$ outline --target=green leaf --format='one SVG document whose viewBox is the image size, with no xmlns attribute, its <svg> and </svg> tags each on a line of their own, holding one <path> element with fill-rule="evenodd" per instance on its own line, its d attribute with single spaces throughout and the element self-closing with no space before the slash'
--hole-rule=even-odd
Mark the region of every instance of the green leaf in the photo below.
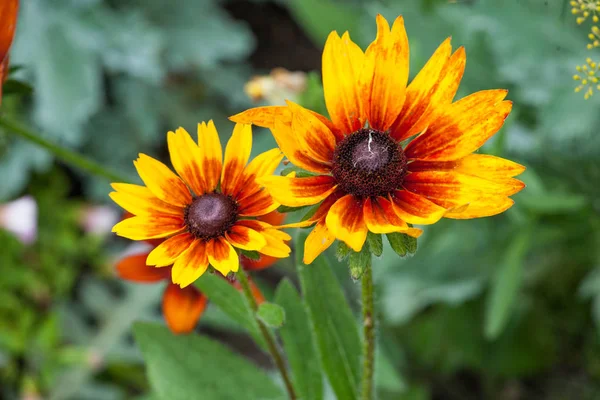
<svg viewBox="0 0 600 400">
<path fill-rule="evenodd" d="M 322 400 L 323 396 L 322 369 L 314 340 L 314 335 L 308 317 L 308 312 L 299 295 L 289 280 L 285 279 L 279 285 L 275 294 L 275 302 L 284 308 L 286 316 L 286 322 L 279 332 L 283 341 L 284 349 L 289 361 L 295 388 L 300 399 Z"/>
<path fill-rule="evenodd" d="M 280 213 L 289 213 L 299 211 L 311 206 L 306 206 L 294 207 L 282 205 L 278 207 L 277 210 Z"/>
<path fill-rule="evenodd" d="M 245 256 L 247 258 L 255 261 L 260 259 L 260 254 L 258 251 L 242 250 L 241 249 L 241 254 Z"/>
<path fill-rule="evenodd" d="M 29 94 L 33 92 L 33 88 L 28 84 L 24 82 L 18 80 L 12 79 L 8 79 L 2 86 L 2 91 L 3 95 L 13 95 L 11 94 L 25 95 Z"/>
<path fill-rule="evenodd" d="M 297 173 L 296 174 L 296 177 L 311 177 L 316 175 L 299 167 L 291 165 L 283 169 L 280 173 L 281 176 L 286 176 L 293 172 Z"/>
<path fill-rule="evenodd" d="M 301 219 L 301 221 L 305 221 L 312 217 L 317 211 L 319 208 L 320 204 L 319 204 L 312 206 L 307 212 Z"/>
<path fill-rule="evenodd" d="M 148 378 L 154 391 L 161 399 L 178 400 L 201 399 L 205 400 L 236 399 L 283 399 L 284 395 L 281 390 L 261 369 L 235 354 L 219 342 L 197 335 L 174 335 L 167 329 L 161 326 L 145 323 L 139 323 L 134 326 L 135 338 L 140 347 L 147 365 Z"/>
<path fill-rule="evenodd" d="M 491 290 L 489 294 L 485 322 L 485 337 L 491 340 L 496 339 L 503 331 L 508 321 L 517 299 L 519 289 L 522 279 L 522 275 L 523 261 L 530 244 L 531 232 L 529 229 L 523 229 L 519 235 L 514 238 L 506 253 L 506 257 L 497 275 L 493 281 Z"/>
<path fill-rule="evenodd" d="M 370 250 L 372 254 L 378 257 L 382 255 L 383 251 L 383 243 L 382 239 L 381 234 L 375 234 L 371 232 L 368 232 L 367 238 L 367 242 L 369 246 Z"/>
<path fill-rule="evenodd" d="M 297 237 L 296 246 L 297 250 L 296 254 L 300 280 L 305 301 L 308 308 L 313 330 L 315 335 L 323 366 L 332 388 L 338 398 L 351 400 L 358 397 L 358 389 L 360 369 L 360 353 L 361 343 L 355 319 L 350 309 L 340 285 L 325 257 L 319 257 L 310 265 L 305 265 L 301 262 L 304 251 L 304 244 L 307 234 L 302 232 Z"/>
<path fill-rule="evenodd" d="M 338 260 L 340 262 L 346 259 L 352 251 L 351 248 L 341 241 L 338 241 L 338 245 L 336 249 L 336 256 Z"/>
<path fill-rule="evenodd" d="M 412 237 L 405 234 L 394 232 L 386 235 L 390 244 L 392 248 L 399 256 L 404 257 L 408 255 L 414 255 L 417 250 L 417 239 Z"/>
<path fill-rule="evenodd" d="M 12 64 L 9 66 L 8 75 L 9 76 L 25 68 L 25 66 L 23 65 L 12 65 Z"/>
<path fill-rule="evenodd" d="M 258 310 L 257 315 L 267 326 L 275 328 L 279 328 L 284 324 L 286 317 L 284 309 L 280 306 L 276 304 L 268 302 L 265 302 L 260 305 Z"/>
<path fill-rule="evenodd" d="M 235 321 L 244 327 L 252 336 L 255 341 L 264 349 L 265 345 L 264 340 L 260 334 L 259 329 L 252 310 L 241 292 L 236 289 L 226 280 L 216 274 L 210 274 L 206 273 L 194 283 L 207 297 L 210 301 L 218 306 L 221 310 Z"/>
<path fill-rule="evenodd" d="M 363 246 L 362 250 L 360 252 L 356 252 L 352 251 L 349 256 L 348 265 L 352 279 L 357 280 L 361 278 L 365 271 L 371 264 L 371 252 L 367 248 L 367 246 Z"/>
</svg>

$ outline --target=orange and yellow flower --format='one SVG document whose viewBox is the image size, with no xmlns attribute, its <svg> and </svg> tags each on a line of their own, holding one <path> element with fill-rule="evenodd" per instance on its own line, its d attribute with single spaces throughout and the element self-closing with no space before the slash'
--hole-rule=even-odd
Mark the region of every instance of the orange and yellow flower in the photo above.
<svg viewBox="0 0 600 400">
<path fill-rule="evenodd" d="M 135 216 L 120 222 L 113 227 L 113 233 L 134 240 L 166 239 L 147 256 L 146 264 L 158 267 L 172 266 L 171 271 L 172 282 L 183 288 L 191 284 L 207 270 L 209 264 L 224 276 L 239 269 L 239 258 L 235 248 L 258 252 L 264 255 L 279 258 L 287 257 L 291 250 L 285 242 L 291 236 L 256 218 L 274 211 L 280 205 L 255 181 L 272 174 L 283 158 L 280 149 L 273 149 L 259 155 L 248 164 L 252 145 L 251 125 L 237 123 L 223 155 L 220 140 L 213 121 L 198 125 L 198 145 L 183 128 L 168 133 L 167 139 L 171 161 L 178 176 L 160 161 L 141 153 L 134 164 L 145 186 L 121 183 L 112 184 L 115 191 L 109 194 L 114 201 Z"/>
<path fill-rule="evenodd" d="M 320 204 L 311 218 L 295 226 L 316 224 L 306 241 L 304 263 L 310 263 L 338 238 L 355 251 L 362 249 L 369 231 L 378 234 L 399 232 L 418 237 L 422 231 L 408 224 L 433 224 L 443 217 L 465 219 L 495 215 L 508 209 L 514 203 L 509 197 L 522 189 L 524 184 L 513 177 L 523 172 L 524 167 L 508 160 L 488 155 L 473 153 L 501 128 L 512 107 L 512 102 L 505 100 L 507 90 L 487 90 L 478 92 L 453 102 L 465 68 L 466 56 L 462 46 L 453 53 L 449 38 L 441 44 L 409 85 L 409 44 L 402 17 L 398 17 L 391 28 L 380 14 L 377 18 L 377 36 L 364 53 L 350 38 L 348 31 L 341 36 L 332 31 L 323 51 L 322 72 L 325 100 L 330 119 L 288 101 L 287 106 L 253 108 L 230 118 L 237 123 L 250 123 L 270 128 L 280 148 L 291 162 L 313 175 L 308 177 L 268 176 L 259 180 L 277 201 L 284 205 L 295 207 Z"/>
<path fill-rule="evenodd" d="M 189 286 L 182 288 L 175 284 L 169 282 L 165 289 L 162 300 L 162 312 L 168 327 L 173 333 L 181 334 L 192 332 L 196 327 L 208 304 L 208 298 L 194 286 Z M 171 280 L 171 266 L 164 268 L 155 268 L 146 264 L 146 260 L 150 251 L 146 251 L 129 255 L 120 260 L 115 267 L 120 278 L 132 282 L 148 284 Z M 266 300 L 256 285 L 250 279 L 250 283 L 255 300 L 260 304 Z M 233 281 L 232 285 L 241 290 L 238 281 Z M 271 258 L 271 264 L 263 266 L 266 268 L 275 262 L 276 258 Z M 157 240 L 153 248 L 163 241 Z M 245 269 L 249 269 L 242 260 Z"/>
</svg>

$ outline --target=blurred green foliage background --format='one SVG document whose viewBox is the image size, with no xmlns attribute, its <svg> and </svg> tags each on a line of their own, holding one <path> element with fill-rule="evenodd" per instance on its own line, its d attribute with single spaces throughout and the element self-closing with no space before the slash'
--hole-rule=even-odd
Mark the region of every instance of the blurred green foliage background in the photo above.
<svg viewBox="0 0 600 400">
<path fill-rule="evenodd" d="M 321 48 L 330 30 L 347 31 L 363 48 L 375 37 L 375 14 L 381 13 L 390 20 L 403 13 L 410 39 L 412 77 L 444 38 L 451 35 L 454 46 L 466 46 L 467 68 L 458 97 L 480 89 L 507 88 L 515 106 L 504 128 L 481 151 L 513 159 L 529 168 L 522 177 L 528 187 L 515 197 L 516 205 L 502 216 L 472 221 L 446 220 L 425 229 L 416 257 L 401 260 L 388 248 L 374 266 L 380 316 L 378 386 L 381 399 L 600 399 L 600 134 L 600 95 L 586 101 L 573 91 L 574 66 L 600 57 L 600 50 L 586 50 L 587 25 L 578 26 L 566 0 L 477 0 L 449 2 L 438 0 L 169 0 L 23 0 L 10 63 L 23 66 L 14 76 L 32 85 L 33 93 L 24 97 L 6 96 L 1 110 L 39 130 L 45 138 L 76 150 L 136 180 L 132 161 L 140 151 L 166 159 L 165 131 L 182 125 L 192 132 L 197 122 L 213 118 L 225 141 L 233 126 L 226 117 L 254 105 L 242 89 L 248 79 L 277 67 L 319 73 Z M 148 389 L 141 357 L 131 337 L 130 326 L 135 319 L 160 320 L 161 287 L 124 284 L 115 278 L 112 265 L 127 244 L 107 234 L 87 234 L 81 227 L 81 213 L 91 205 L 108 204 L 108 183 L 54 161 L 49 153 L 0 131 L 0 203 L 31 193 L 39 206 L 37 242 L 25 246 L 9 233 L 0 231 L 0 399 L 126 399 L 144 395 Z M 268 361 L 220 310 L 211 307 L 198 328 L 266 366 Z M 286 260 L 257 277 L 268 297 L 282 276 L 295 276 L 292 260 Z M 308 108 L 323 109 L 318 75 L 314 74 L 300 100 Z M 353 306 L 358 309 L 358 289 L 331 252 L 329 256 Z M 275 146 L 268 132 L 255 129 L 254 154 Z"/>
</svg>

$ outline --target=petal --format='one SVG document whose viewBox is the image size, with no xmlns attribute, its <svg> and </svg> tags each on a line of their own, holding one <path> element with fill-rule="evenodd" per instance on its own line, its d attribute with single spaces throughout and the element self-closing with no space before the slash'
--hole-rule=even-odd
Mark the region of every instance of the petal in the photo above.
<svg viewBox="0 0 600 400">
<path fill-rule="evenodd" d="M 287 106 L 269 106 L 267 107 L 259 107 L 253 108 L 229 117 L 230 120 L 237 123 L 252 124 L 262 127 L 269 128 L 274 128 L 276 120 L 288 125 L 291 125 L 291 112 Z"/>
<path fill-rule="evenodd" d="M 167 138 L 168 146 L 172 165 L 179 175 L 196 194 L 201 194 L 205 192 L 204 187 L 203 176 L 200 163 L 201 155 L 197 145 L 185 129 L 179 128 L 176 132 L 168 131 Z"/>
<path fill-rule="evenodd" d="M 141 283 L 154 283 L 169 278 L 170 274 L 170 268 L 157 268 L 147 265 L 146 260 L 148 255 L 146 252 L 141 254 L 136 254 L 125 257 L 117 263 L 116 268 L 119 277 L 126 280 Z"/>
<path fill-rule="evenodd" d="M 142 240 L 162 238 L 176 234 L 181 232 L 186 228 L 182 217 L 166 215 L 148 215 L 146 216 L 137 216 L 121 221 L 113 227 L 112 231 L 118 235 L 133 240 Z"/>
<path fill-rule="evenodd" d="M 325 218 L 331 207 L 337 200 L 346 195 L 346 193 L 338 189 L 332 193 L 320 204 L 315 212 L 310 217 L 303 221 L 278 226 L 278 228 L 300 228 L 307 227 L 314 224 L 324 218 Z"/>
<path fill-rule="evenodd" d="M 239 201 L 247 197 L 253 196 L 257 193 L 263 190 L 262 186 L 256 182 L 256 179 L 266 175 L 272 175 L 280 163 L 283 158 L 283 155 L 279 149 L 272 149 L 257 156 L 247 165 L 243 172 L 243 179 L 240 192 L 235 196 L 239 203 Z"/>
<path fill-rule="evenodd" d="M 421 172 L 414 172 L 407 175 L 403 184 L 406 190 L 420 195 L 440 206 L 446 208 L 452 208 L 461 206 L 476 201 L 480 198 L 491 195 L 504 196 L 509 196 L 521 190 L 525 185 L 517 179 L 509 178 L 501 182 L 495 182 L 480 178 L 452 171 L 423 171 Z"/>
<path fill-rule="evenodd" d="M 444 66 L 437 82 L 433 93 L 428 100 L 428 107 L 422 116 L 405 132 L 398 136 L 398 140 L 408 138 L 424 131 L 451 103 L 457 91 L 465 69 L 466 61 L 466 55 L 463 47 L 459 47 L 452 55 Z"/>
<path fill-rule="evenodd" d="M 184 211 L 182 207 L 175 206 L 158 199 L 147 187 L 131 184 L 119 183 L 110 184 L 116 192 L 108 193 L 112 200 L 127 211 L 135 215 L 146 215 L 165 214 L 182 216 Z"/>
<path fill-rule="evenodd" d="M 330 165 L 333 158 L 333 154 L 336 144 L 336 140 L 333 134 L 328 127 L 304 108 L 288 100 L 288 105 L 292 113 L 292 130 L 300 151 L 312 159 L 325 165 Z"/>
<path fill-rule="evenodd" d="M 176 334 L 183 334 L 192 332 L 196 326 L 207 305 L 207 298 L 194 287 L 190 286 L 183 289 L 174 284 L 169 284 L 165 290 L 163 297 L 162 308 L 164 317 L 170 330 Z"/>
<path fill-rule="evenodd" d="M 323 218 L 316 224 L 314 228 L 307 237 L 305 243 L 303 261 L 304 264 L 310 264 L 324 251 L 331 246 L 335 239 L 335 236 L 331 233 L 327 227 L 325 219 Z"/>
<path fill-rule="evenodd" d="M 173 264 L 180 255 L 191 246 L 194 241 L 197 240 L 194 236 L 186 232 L 172 237 L 159 244 L 155 249 L 151 251 L 146 261 L 148 265 L 152 265 L 159 267 L 167 266 Z"/>
<path fill-rule="evenodd" d="M 3 0 L 0 5 L 0 15 L 2 18 L 2 25 L 0 25 L 0 63 L 4 60 L 10 48 L 13 41 L 16 27 L 19 4 L 19 0 Z"/>
<path fill-rule="evenodd" d="M 406 98 L 401 112 L 398 118 L 391 127 L 391 135 L 395 140 L 399 142 L 423 130 L 427 126 L 419 126 L 418 122 L 425 113 L 430 105 L 431 99 L 438 85 L 441 73 L 449 58 L 451 53 L 450 37 L 441 44 L 417 75 L 409 85 L 406 91 Z"/>
<path fill-rule="evenodd" d="M 388 23 L 383 16 L 377 15 L 376 21 L 378 30 L 376 40 L 365 50 L 364 65 L 361 75 L 360 84 L 362 95 L 363 104 L 370 126 L 379 131 L 387 131 L 392 125 L 402 110 L 405 99 L 405 94 L 409 70 L 409 46 L 402 15 L 397 18 L 391 31 Z"/>
<path fill-rule="evenodd" d="M 240 249 L 253 251 L 262 249 L 267 243 L 266 239 L 257 231 L 242 225 L 235 225 L 231 227 L 229 231 L 224 234 L 230 244 Z"/>
<path fill-rule="evenodd" d="M 239 258 L 235 250 L 229 242 L 225 238 L 221 237 L 212 240 L 208 242 L 207 249 L 208 258 L 211 265 L 223 275 L 226 276 L 231 272 L 237 272 L 239 268 Z"/>
<path fill-rule="evenodd" d="M 396 214 L 403 220 L 409 223 L 422 225 L 433 224 L 443 217 L 447 210 L 421 196 L 405 190 L 397 190 L 390 197 L 392 201 L 393 208 Z"/>
<path fill-rule="evenodd" d="M 225 157 L 223 167 L 223 171 L 221 175 L 221 193 L 235 197 L 242 188 L 243 178 L 243 172 L 245 167 L 248 162 L 250 156 L 252 145 L 252 134 L 251 125 L 245 124 L 236 124 L 231 137 L 227 145 L 225 152 Z"/>
<path fill-rule="evenodd" d="M 260 253 L 269 256 L 280 258 L 285 258 L 290 256 L 291 250 L 287 243 L 290 240 L 289 235 L 286 239 L 279 234 L 284 233 L 274 229 L 268 229 L 262 232 L 262 234 L 266 239 L 267 243 L 263 248 L 259 250 Z"/>
<path fill-rule="evenodd" d="M 219 137 L 214 123 L 211 119 L 206 125 L 205 121 L 198 125 L 198 141 L 200 153 L 200 158 L 198 162 L 203 172 L 205 186 L 204 188 L 205 192 L 213 192 L 216 188 L 219 182 L 222 168 L 222 149 Z M 204 193 L 195 193 L 199 195 Z"/>
<path fill-rule="evenodd" d="M 282 204 L 295 207 L 315 204 L 323 200 L 335 190 L 335 182 L 334 177 L 322 175 L 320 176 L 298 178 L 278 176 L 267 176 L 259 179 L 259 183 L 263 184 L 276 201 Z"/>
<path fill-rule="evenodd" d="M 516 176 L 522 173 L 525 169 L 525 167 L 512 161 L 491 155 L 481 154 L 470 154 L 456 161 L 426 161 L 416 160 L 408 165 L 410 172 L 433 170 L 452 170 L 470 175 L 472 175 L 491 180 L 497 180 Z"/>
<path fill-rule="evenodd" d="M 139 154 L 139 158 L 134 163 L 139 175 L 146 185 L 155 196 L 167 203 L 177 206 L 184 207 L 191 203 L 192 197 L 185 183 L 166 166 L 157 160 L 144 154 Z"/>
<path fill-rule="evenodd" d="M 287 243 L 292 238 L 288 234 L 272 227 L 272 226 L 264 222 L 256 220 L 239 220 L 236 225 L 244 226 L 259 232 L 266 240 L 266 245 L 259 250 L 260 253 L 269 256 L 280 258 L 288 257 L 291 251 Z"/>
<path fill-rule="evenodd" d="M 237 123 L 252 124 L 271 129 L 275 127 L 275 119 L 291 127 L 291 118 L 292 118 L 290 110 L 287 106 L 268 106 L 266 107 L 258 107 L 250 109 L 230 117 L 228 118 L 232 121 Z M 338 140 L 342 140 L 344 136 L 340 130 L 336 128 L 330 120 L 323 116 L 311 110 L 305 109 L 308 112 L 325 124 Z"/>
<path fill-rule="evenodd" d="M 263 190 L 257 193 L 250 197 L 247 197 L 240 201 L 238 201 L 239 211 L 239 216 L 258 216 L 266 214 L 271 212 L 275 210 L 279 207 L 279 203 L 275 202 L 269 192 L 263 189 Z"/>
<path fill-rule="evenodd" d="M 363 204 L 362 200 L 357 199 L 352 195 L 346 195 L 335 202 L 327 214 L 326 219 L 327 228 L 336 238 L 343 241 L 356 252 L 360 251 L 367 237 L 368 230 L 363 217 Z"/>
<path fill-rule="evenodd" d="M 291 126 L 284 123 L 276 119 L 275 123 L 275 127 L 271 129 L 274 137 L 280 149 L 293 164 L 299 167 L 315 173 L 329 173 L 331 169 L 330 163 L 324 163 L 316 159 L 309 153 L 307 153 L 306 148 L 301 146 Z"/>
<path fill-rule="evenodd" d="M 201 276 L 208 269 L 207 246 L 206 241 L 200 240 L 195 240 L 176 260 L 172 268 L 172 282 L 179 285 L 182 289 L 188 286 Z"/>
<path fill-rule="evenodd" d="M 405 231 L 402 232 L 402 233 L 415 238 L 419 238 L 423 232 L 421 229 L 415 228 L 410 228 Z"/>
<path fill-rule="evenodd" d="M 491 195 L 484 195 L 486 196 L 481 196 L 476 200 L 468 204 L 466 208 L 461 208 L 455 212 L 452 210 L 445 214 L 445 218 L 460 219 L 468 219 L 491 216 L 504 212 L 514 204 L 513 200 L 505 196 Z"/>
<path fill-rule="evenodd" d="M 475 93 L 452 104 L 434 121 L 428 126 L 427 131 L 409 143 L 405 151 L 408 158 L 441 161 L 450 161 L 459 159 L 471 153 L 480 147 L 494 134 L 501 128 L 512 107 L 512 101 L 502 101 L 506 95 L 506 90 L 488 90 Z"/>
<path fill-rule="evenodd" d="M 360 73 L 363 65 L 364 55 L 362 51 L 350 38 L 348 32 L 344 33 L 341 39 L 335 31 L 329 35 L 323 51 L 322 66 L 323 84 L 326 106 L 333 124 L 341 130 L 344 135 L 361 129 L 366 121 L 366 117 L 362 107 L 362 103 L 358 85 Z"/>
<path fill-rule="evenodd" d="M 363 207 L 364 221 L 369 231 L 378 234 L 385 234 L 395 232 L 400 232 L 408 229 L 408 225 L 396 215 L 390 202 L 384 198 L 379 197 L 377 198 L 367 198 L 364 203 Z"/>
<path fill-rule="evenodd" d="M 241 191 L 237 194 L 236 198 L 239 208 L 240 216 L 257 216 L 267 214 L 276 209 L 279 205 L 263 187 L 255 180 L 258 178 L 272 175 L 284 156 L 279 149 L 273 149 L 259 155 L 252 160 L 245 169 L 243 174 L 244 176 Z"/>
</svg>

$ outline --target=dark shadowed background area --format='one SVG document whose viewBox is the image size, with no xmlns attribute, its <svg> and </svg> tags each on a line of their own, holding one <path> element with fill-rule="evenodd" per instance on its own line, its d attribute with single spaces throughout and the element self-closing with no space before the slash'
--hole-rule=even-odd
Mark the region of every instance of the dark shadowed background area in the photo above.
<svg viewBox="0 0 600 400">
<path fill-rule="evenodd" d="M 167 161 L 166 132 L 181 125 L 194 132 L 197 122 L 213 118 L 224 142 L 234 126 L 226 117 L 258 104 L 274 104 L 289 96 L 309 108 L 325 113 L 320 79 L 321 49 L 330 30 L 347 31 L 363 48 L 375 38 L 375 14 L 380 13 L 390 20 L 403 13 L 411 46 L 411 77 L 421 68 L 440 42 L 451 35 L 453 46 L 465 45 L 468 64 L 458 97 L 481 89 L 508 88 L 514 108 L 503 129 L 480 151 L 513 159 L 529 168 L 521 177 L 528 187 L 514 197 L 516 205 L 501 216 L 471 221 L 446 220 L 425 229 L 415 257 L 400 260 L 388 247 L 374 265 L 380 321 L 377 385 L 381 399 L 440 400 L 599 399 L 600 389 L 600 95 L 583 98 L 584 91 L 574 94 L 576 66 L 600 59 L 600 48 L 586 49 L 593 16 L 578 25 L 568 0 L 478 0 L 449 2 L 440 0 L 252 0 L 23 0 L 10 64 L 23 67 L 14 75 L 32 85 L 34 92 L 24 97 L 5 96 L 1 110 L 43 133 L 44 138 L 79 151 L 137 181 L 132 162 L 140 151 Z M 131 323 L 138 320 L 160 320 L 161 285 L 133 285 L 117 280 L 113 264 L 131 245 L 109 233 L 120 212 L 108 199 L 109 183 L 65 166 L 43 150 L 0 131 L 0 225 L 0 311 L 0 399 L 71 399 L 112 400 L 144 397 L 148 391 L 142 358 L 131 336 Z M 269 368 L 269 360 L 226 315 L 210 306 L 197 328 Z M 257 275 L 257 281 L 269 299 L 277 282 L 285 275 L 297 280 L 291 258 Z M 358 290 L 331 251 L 329 257 L 353 307 L 359 309 Z M 255 128 L 253 155 L 275 146 L 269 132 Z M 256 74 L 264 77 L 245 87 Z"/>
</svg>

